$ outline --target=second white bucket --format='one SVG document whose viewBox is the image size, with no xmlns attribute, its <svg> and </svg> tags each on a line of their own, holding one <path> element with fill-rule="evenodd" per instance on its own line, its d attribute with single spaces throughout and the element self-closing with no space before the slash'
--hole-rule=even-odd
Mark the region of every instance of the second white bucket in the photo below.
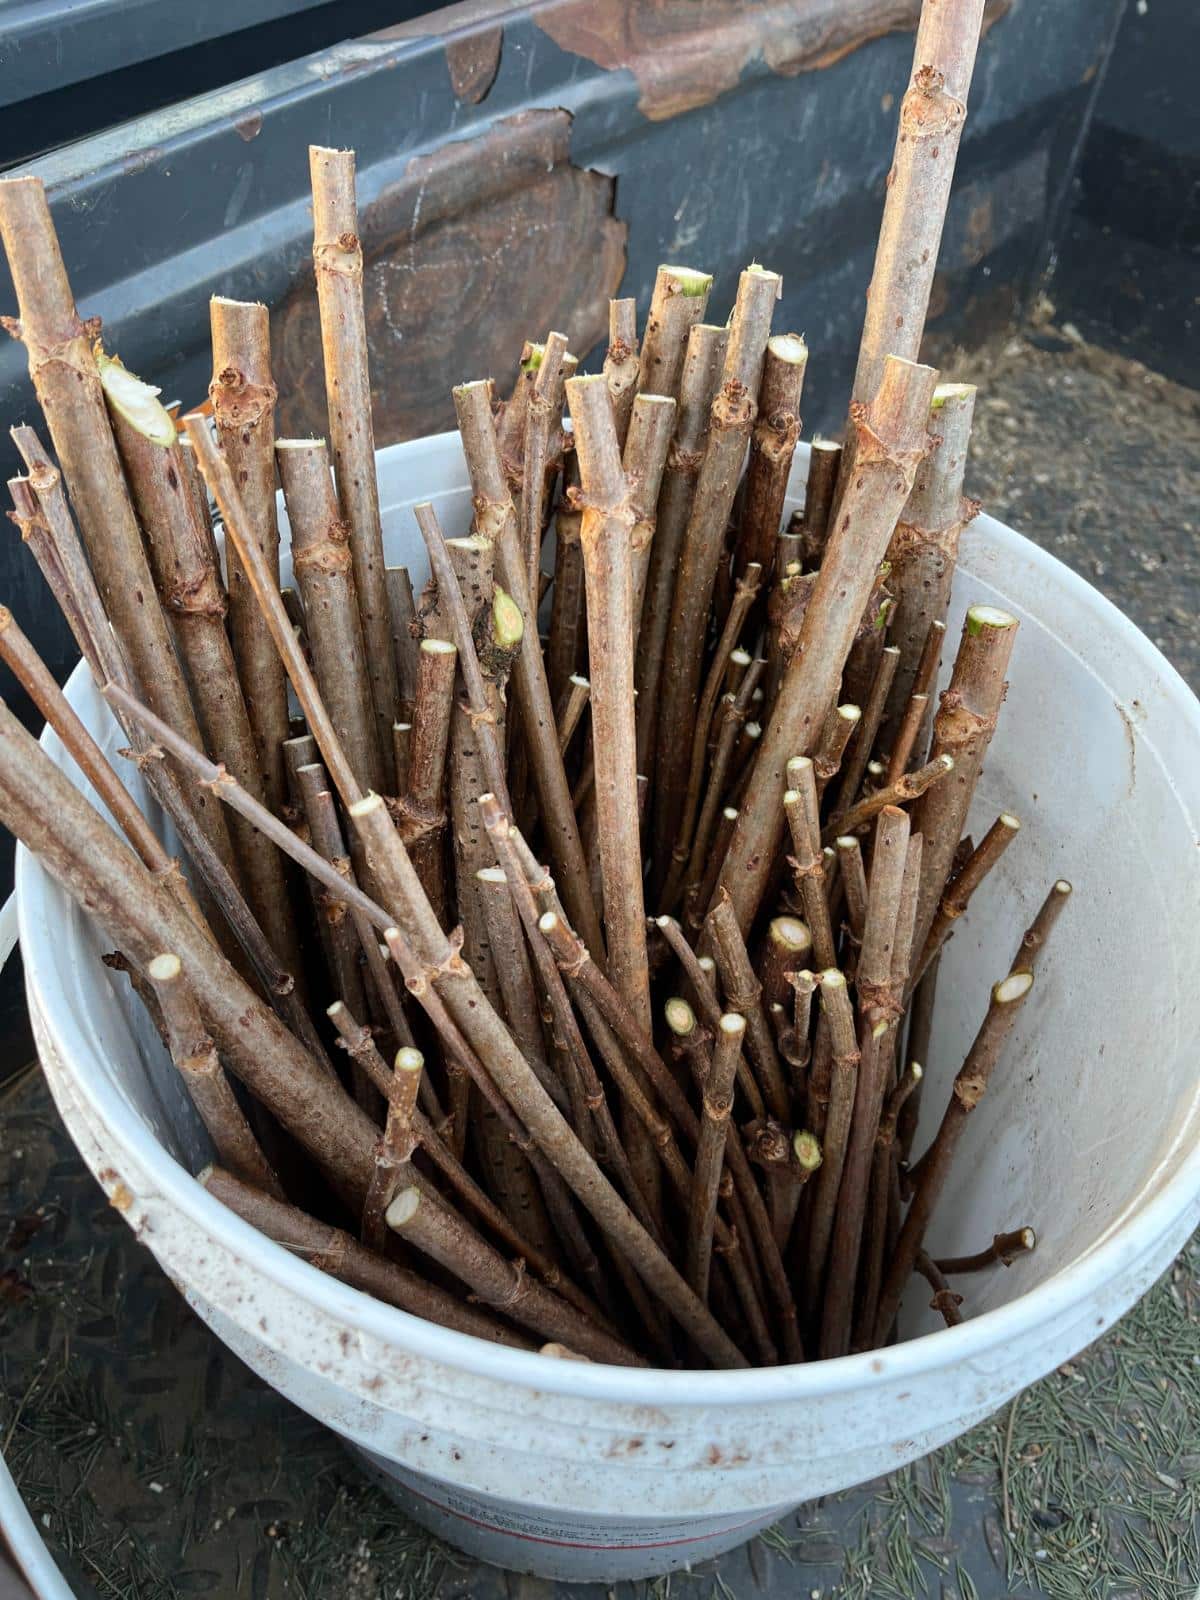
<svg viewBox="0 0 1200 1600">
<path fill-rule="evenodd" d="M 975 1251 L 999 1228 L 1033 1224 L 1040 1241 L 1036 1254 L 971 1281 L 971 1320 L 951 1331 L 938 1328 L 917 1285 L 902 1314 L 906 1343 L 875 1353 L 810 1365 L 733 1373 L 636 1371 L 549 1360 L 441 1330 L 350 1290 L 279 1248 L 227 1212 L 190 1177 L 209 1156 L 205 1138 L 149 1025 L 98 961 L 106 940 L 23 850 L 17 863 L 21 934 L 32 1018 L 51 1090 L 76 1143 L 105 1189 L 205 1321 L 264 1379 L 347 1439 L 418 1520 L 476 1556 L 521 1571 L 574 1580 L 611 1580 L 659 1574 L 731 1548 L 796 1504 L 884 1473 L 956 1436 L 1097 1337 L 1153 1282 L 1200 1219 L 1196 1039 L 1200 1034 L 1200 922 L 1200 707 L 1174 671 L 1122 615 L 1060 564 L 996 521 L 981 516 L 966 536 L 950 625 L 952 639 L 971 600 L 999 604 L 1021 619 L 1007 711 L 992 747 L 972 822 L 1015 809 L 1027 824 L 946 953 L 924 1105 L 936 1117 L 988 998 L 1049 882 L 1065 875 L 1077 888 L 1002 1068 L 972 1123 L 930 1235 L 936 1254 Z M 449 532 L 464 532 L 471 507 L 456 435 L 385 449 L 378 460 L 389 558 L 425 570 L 409 506 L 431 498 Z M 82 670 L 68 693 L 110 753 L 122 740 Z M 799 498 L 808 452 L 800 449 L 793 486 Z M 57 739 L 44 743 L 68 767 Z"/>
</svg>

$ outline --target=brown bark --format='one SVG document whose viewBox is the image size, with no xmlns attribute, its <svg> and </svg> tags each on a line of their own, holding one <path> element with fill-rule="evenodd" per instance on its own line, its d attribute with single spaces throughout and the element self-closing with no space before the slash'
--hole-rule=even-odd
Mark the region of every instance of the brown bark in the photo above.
<svg viewBox="0 0 1200 1600">
<path fill-rule="evenodd" d="M 539 921 L 539 928 L 552 943 L 556 957 L 579 994 L 585 994 L 617 1036 L 631 1061 L 635 1061 L 682 1133 L 694 1145 L 699 1138 L 699 1125 L 695 1113 L 631 1009 L 589 958 L 581 942 L 569 928 L 556 906 Z M 773 1300 L 783 1325 L 784 1346 L 789 1360 L 803 1359 L 796 1323 L 795 1307 L 781 1260 L 774 1246 L 769 1217 L 757 1189 L 736 1128 L 727 1123 L 726 1153 L 740 1205 L 745 1207 L 747 1236 L 753 1238 L 761 1257 Z M 621 1074 L 631 1104 L 638 1109 L 647 1126 L 658 1132 L 657 1114 L 643 1091 L 631 1093 L 628 1072 Z M 732 1252 L 735 1241 L 719 1217 L 715 1225 L 717 1242 L 735 1270 Z M 621 1072 L 620 1058 L 609 1055 L 610 1070 Z M 667 1167 L 680 1188 L 678 1162 Z M 733 1070 L 741 1071 L 743 1060 L 739 1045 Z M 717 1012 L 715 1034 L 721 1017 L 713 994 L 710 1001 Z M 671 1149 L 660 1137 L 655 1141 L 660 1150 Z M 735 1273 L 739 1285 L 745 1282 Z"/>
<path fill-rule="evenodd" d="M 828 536 L 831 513 L 835 497 L 843 447 L 836 442 L 817 438 L 813 441 L 810 454 L 800 538 L 800 559 L 805 570 L 814 570 L 820 567 Z"/>
<path fill-rule="evenodd" d="M 566 353 L 568 339 L 561 333 L 551 332 L 541 349 L 536 374 L 530 391 L 525 424 L 520 507 L 521 543 L 525 556 L 530 594 L 537 593 L 541 570 L 541 551 L 544 520 L 547 468 L 552 430 L 557 431 L 561 424 L 563 359 Z"/>
<path fill-rule="evenodd" d="M 712 1061 L 702 1095 L 702 1114 L 696 1154 L 687 1237 L 687 1276 L 700 1298 L 707 1298 L 714 1223 L 735 1085 L 736 1067 L 746 1029 L 745 1018 L 736 1013 L 727 1013 L 721 1018 L 717 1029 Z"/>
<path fill-rule="evenodd" d="M 861 832 L 885 807 L 903 805 L 923 795 L 934 783 L 947 778 L 954 771 L 954 757 L 943 754 L 916 771 L 903 774 L 893 782 L 889 782 L 860 799 L 845 812 L 833 819 L 826 831 L 826 837 L 831 839 L 843 834 Z"/>
<path fill-rule="evenodd" d="M 711 405 L 707 441 L 681 551 L 667 630 L 660 691 L 662 726 L 672 729 L 672 739 L 659 742 L 654 771 L 654 831 L 656 839 L 668 838 L 683 805 L 690 755 L 687 735 L 695 722 L 706 632 L 717 569 L 749 438 L 757 417 L 757 394 L 774 305 L 782 289 L 779 276 L 754 266 L 741 274 L 719 390 Z"/>
<path fill-rule="evenodd" d="M 896 1138 L 898 1121 L 906 1103 L 923 1079 L 923 1067 L 913 1060 L 907 1070 L 889 1092 L 879 1125 L 872 1162 L 870 1191 L 863 1235 L 861 1276 L 862 1282 L 854 1324 L 852 1350 L 860 1350 L 871 1346 L 886 1253 L 889 1245 L 889 1207 L 896 1175 Z"/>
<path fill-rule="evenodd" d="M 513 1320 L 547 1338 L 564 1342 L 592 1359 L 620 1365 L 646 1364 L 622 1341 L 603 1331 L 568 1303 L 525 1273 L 524 1264 L 505 1261 L 464 1219 L 428 1187 L 413 1183 L 399 1190 L 387 1210 L 387 1225 L 398 1235 L 468 1285 L 476 1297 Z"/>
<path fill-rule="evenodd" d="M 891 736 L 887 780 L 892 781 L 908 769 L 914 753 L 923 754 L 927 744 L 926 730 L 930 704 L 940 665 L 941 651 L 946 630 L 944 621 L 935 619 L 930 622 L 912 682 L 912 691 Z"/>
<path fill-rule="evenodd" d="M 149 566 L 116 451 L 92 344 L 99 326 L 80 322 L 40 178 L 0 179 L 0 233 L 8 258 L 21 320 L 5 319 L 4 326 L 25 345 L 31 379 L 43 410 L 105 610 L 128 655 L 130 667 L 156 711 L 187 738 L 198 738 L 197 724 L 167 625 L 156 598 Z M 197 819 L 226 868 L 234 869 L 232 846 L 225 824 L 210 807 L 199 810 Z M 38 491 L 50 465 L 30 429 L 13 434 Z"/>
<path fill-rule="evenodd" d="M 258 799 L 266 799 L 258 753 L 225 624 L 226 599 L 214 558 L 206 504 L 202 514 L 178 442 L 166 448 L 145 435 L 113 408 L 114 433 L 147 546 L 159 599 L 172 623 L 175 638 L 189 681 L 203 745 Z M 230 828 L 248 902 L 282 963 L 299 980 L 303 970 L 281 857 L 276 850 L 250 825 L 234 818 Z"/>
<path fill-rule="evenodd" d="M 680 854 L 685 848 L 683 837 L 672 854 L 672 871 L 659 899 L 668 910 L 673 908 L 680 889 L 693 889 L 712 866 L 711 845 L 719 813 L 725 801 L 736 802 L 729 781 L 730 771 L 748 770 L 738 758 L 744 754 L 741 743 L 751 726 L 747 718 L 766 665 L 761 657 L 751 664 L 735 695 L 726 697 L 722 704 L 722 713 L 699 815 L 693 833 L 689 825 L 686 863 L 680 864 Z M 707 904 L 697 893 L 689 907 L 689 924 L 700 926 Z"/>
<path fill-rule="evenodd" d="M 973 894 L 1010 844 L 1014 841 L 1021 826 L 1020 819 L 1010 813 L 1001 813 L 960 871 L 952 879 L 942 896 L 925 942 L 913 967 L 910 988 L 915 989 L 952 932 L 955 922 L 966 912 Z"/>
<path fill-rule="evenodd" d="M 912 79 L 900 107 L 897 141 L 888 184 L 853 391 L 854 401 L 865 401 L 877 390 L 888 354 L 916 360 L 921 342 L 981 27 L 984 0 L 949 0 L 923 6 L 914 49 Z"/>
<path fill-rule="evenodd" d="M 825 791 L 840 769 L 845 750 L 861 725 L 862 713 L 858 705 L 846 703 L 831 708 L 824 719 L 812 756 L 819 800 L 823 798 Z"/>
<path fill-rule="evenodd" d="M 630 537 L 632 573 L 632 616 L 635 641 L 640 628 L 657 520 L 657 507 L 668 454 L 674 435 L 677 408 L 674 399 L 652 394 L 640 394 L 634 399 L 629 428 L 622 449 L 622 467 L 627 479 L 635 517 Z"/>
<path fill-rule="evenodd" d="M 407 566 L 385 568 L 385 583 L 388 596 L 394 655 L 396 664 L 398 713 L 401 721 L 411 721 L 413 703 L 416 691 L 417 657 L 416 609 L 411 579 Z M 403 794 L 404 786 L 401 774 L 396 772 L 397 794 Z"/>
<path fill-rule="evenodd" d="M 172 1060 L 208 1133 L 219 1160 L 232 1174 L 281 1200 L 286 1196 L 241 1108 L 226 1077 L 211 1039 L 204 1027 L 198 1005 L 179 957 L 166 951 L 152 958 L 144 970 L 157 1000 Z"/>
<path fill-rule="evenodd" d="M 962 1257 L 938 1259 L 937 1264 L 940 1271 L 947 1276 L 966 1274 L 984 1270 L 995 1264 L 1003 1264 L 1006 1268 L 1021 1255 L 1033 1251 L 1036 1247 L 1036 1236 L 1033 1228 L 1026 1226 L 1013 1231 L 997 1233 L 993 1238 L 991 1245 L 977 1254 Z"/>
<path fill-rule="evenodd" d="M 638 635 L 636 676 L 639 698 L 637 718 L 639 767 L 651 772 L 659 713 L 659 693 L 680 555 L 695 496 L 709 428 L 712 404 L 727 351 L 728 329 L 698 322 L 690 331 L 680 381 L 676 431 L 660 492 L 656 525 Z"/>
<path fill-rule="evenodd" d="M 36 651 L 6 607 L 0 605 L 0 655 L 50 726 L 54 729 L 84 778 L 91 784 L 144 865 L 168 887 L 177 901 L 203 931 L 208 929 L 189 889 L 178 862 L 168 853 Z"/>
<path fill-rule="evenodd" d="M 835 808 L 834 821 L 851 810 L 858 798 L 873 752 L 889 689 L 899 663 L 899 650 L 890 646 L 883 649 L 875 676 L 863 708 L 863 714 L 856 731 L 855 742 L 844 765 Z M 834 827 L 833 832 L 852 832 L 850 827 Z"/>
<path fill-rule="evenodd" d="M 176 952 L 188 973 L 206 1026 L 231 1069 L 330 1174 L 352 1194 L 365 1193 L 373 1134 L 371 1124 L 333 1078 L 255 995 L 162 886 L 149 873 L 9 713 L 0 706 L 0 811 L 5 825 L 29 846 L 70 895 L 99 921 L 130 961 L 144 968 L 162 951 Z"/>
<path fill-rule="evenodd" d="M 895 1043 L 891 1036 L 898 1019 L 905 972 L 897 972 L 897 943 L 911 940 L 912 882 L 920 861 L 920 845 L 913 849 L 907 814 L 891 807 L 881 814 L 876 831 L 868 909 L 856 977 L 862 1056 L 830 1244 L 828 1280 L 821 1321 L 821 1352 L 828 1355 L 844 1354 L 849 1347 L 856 1284 L 859 1278 L 862 1237 L 878 1130 Z M 907 926 L 899 928 L 904 907 Z"/>
<path fill-rule="evenodd" d="M 746 1039 L 749 1053 L 756 1066 L 758 1083 L 770 1113 L 784 1124 L 790 1119 L 787 1090 L 777 1050 L 767 1020 L 762 1000 L 762 987 L 754 971 L 729 898 L 718 896 L 706 920 L 706 928 L 716 958 L 727 1006 L 745 1016 L 747 1021 Z"/>
<path fill-rule="evenodd" d="M 740 576 L 751 563 L 757 563 L 768 576 L 772 575 L 790 470 L 801 427 L 799 407 L 808 356 L 807 345 L 799 335 L 783 334 L 768 339 L 760 389 L 743 490 L 741 517 L 733 564 L 734 576 Z"/>
<path fill-rule="evenodd" d="M 855 1102 L 856 1086 L 863 1068 L 845 976 L 834 968 L 819 975 L 821 1012 L 825 1022 L 829 1047 L 827 1100 L 819 1118 L 822 1161 L 813 1189 L 805 1260 L 804 1299 L 816 1322 L 823 1289 L 827 1301 L 836 1286 L 835 1273 L 842 1265 L 831 1260 L 831 1244 Z M 869 1065 L 876 1044 L 869 1033 L 863 1043 Z"/>
<path fill-rule="evenodd" d="M 638 390 L 678 399 L 685 354 L 691 329 L 703 320 L 712 283 L 712 276 L 689 268 L 660 265 L 657 272 L 642 343 Z"/>
<path fill-rule="evenodd" d="M 609 390 L 604 379 L 572 378 L 567 386 L 584 498 L 581 538 L 586 579 L 593 742 L 598 833 L 610 973 L 615 985 L 648 1032 L 651 1024 L 640 835 L 637 802 L 637 761 L 634 696 L 631 533 L 636 517 L 608 402 Z"/>
<path fill-rule="evenodd" d="M 831 536 L 804 620 L 800 647 L 789 664 L 757 758 L 756 781 L 734 835 L 721 880 L 731 895 L 740 926 L 750 925 L 771 874 L 784 826 L 782 804 L 786 761 L 796 754 L 811 754 L 822 723 L 835 698 L 844 663 L 892 531 L 926 442 L 925 420 L 936 372 L 889 356 L 878 389 L 869 406 L 855 405 L 851 417 L 857 441 L 855 467 L 838 505 L 836 529 Z"/>
<path fill-rule="evenodd" d="M 785 999 L 793 993 L 790 983 L 791 976 L 809 967 L 813 946 L 812 936 L 808 927 L 802 920 L 790 915 L 782 915 L 772 919 L 767 928 L 758 956 L 758 971 L 762 986 L 762 999 L 768 1010 L 775 1005 L 782 1005 Z"/>
<path fill-rule="evenodd" d="M 313 204 L 313 256 L 321 323 L 330 439 L 342 519 L 348 527 L 355 588 L 370 676 L 378 742 L 389 792 L 394 792 L 394 775 L 391 771 L 390 729 L 398 709 L 398 686 L 392 641 L 376 474 L 368 346 L 363 309 L 362 248 L 358 235 L 354 152 L 311 146 L 309 151 Z"/>
<path fill-rule="evenodd" d="M 361 787 L 383 793 L 391 765 L 391 717 L 382 729 L 376 719 L 372 696 L 371 666 L 357 599 L 347 524 L 339 517 L 324 441 L 282 440 L 275 451 L 291 528 L 293 569 L 305 606 L 314 669 L 323 699 L 340 734 L 348 759 Z M 387 764 L 380 743 L 387 744 Z"/>
<path fill-rule="evenodd" d="M 638 380 L 640 373 L 636 318 L 636 298 L 609 300 L 609 342 L 603 365 L 603 375 L 611 404 L 613 422 L 619 449 L 623 449 L 628 431 L 633 404 L 638 392 Z"/>
<path fill-rule="evenodd" d="M 982 1098 L 1021 1006 L 1034 984 L 1033 972 L 1019 967 L 993 987 L 989 1009 L 964 1064 L 954 1082 L 951 1098 L 931 1147 L 922 1161 L 919 1181 L 886 1274 L 875 1325 L 875 1343 L 885 1343 L 907 1283 L 969 1115 Z"/>
<path fill-rule="evenodd" d="M 976 392 L 973 385 L 941 384 L 934 392 L 929 421 L 931 445 L 916 473 L 913 488 L 888 549 L 888 587 L 895 599 L 890 628 L 891 641 L 901 650 L 900 664 L 889 695 L 883 726 L 885 748 L 891 748 L 920 664 L 930 625 L 946 618 L 961 535 L 979 511 L 979 503 L 964 499 L 962 491 Z"/>
<path fill-rule="evenodd" d="M 209 388 L 218 441 L 243 504 L 245 535 L 254 541 L 277 588 L 279 583 L 279 539 L 276 511 L 276 480 L 274 450 L 274 416 L 277 393 L 272 375 L 267 306 L 216 297 L 209 302 L 214 376 Z M 288 710 L 285 674 L 245 572 L 239 550 L 229 542 L 227 532 L 226 553 L 232 643 L 251 725 L 254 731 L 268 805 L 277 812 L 287 800 L 282 745 L 288 736 Z M 198 429 L 208 430 L 203 420 L 190 415 L 183 422 L 194 445 Z M 197 448 L 197 462 L 207 483 Z"/>
<path fill-rule="evenodd" d="M 457 670 L 457 651 L 453 643 L 441 638 L 422 639 L 418 653 L 418 672 L 407 785 L 400 804 L 399 830 L 439 920 L 444 921 L 446 904 L 444 860 L 447 813 L 445 791 L 445 773 L 454 707 L 454 692 Z"/>
<path fill-rule="evenodd" d="M 969 608 L 951 678 L 934 722 L 933 759 L 950 754 L 956 764 L 950 776 L 927 791 L 914 809 L 913 826 L 923 834 L 926 845 L 915 938 L 918 950 L 924 948 L 965 825 L 967 813 L 1006 691 L 1005 674 L 1017 632 L 1016 619 L 988 605 Z"/>
<path fill-rule="evenodd" d="M 745 675 L 730 683 L 729 676 L 735 647 L 746 619 L 757 598 L 764 568 L 752 561 L 745 568 L 735 587 L 734 595 L 712 658 L 709 671 L 700 700 L 692 736 L 691 754 L 684 808 L 678 820 L 676 840 L 672 853 L 672 869 L 661 897 L 661 904 L 668 909 L 673 908 L 683 884 L 684 871 L 690 856 L 696 813 L 699 807 L 713 716 L 724 681 L 726 693 L 736 696 Z M 746 654 L 746 668 L 752 659 Z"/>
<path fill-rule="evenodd" d="M 587 868 L 561 756 L 558 752 L 553 710 L 536 622 L 536 612 L 526 584 L 514 507 L 503 477 L 491 415 L 488 383 L 475 383 L 456 387 L 454 396 L 472 487 L 477 532 L 496 543 L 499 580 L 520 609 L 524 626 L 521 648 L 513 667 L 517 704 L 550 858 L 573 921 L 594 953 L 604 951 L 601 927 L 590 893 Z M 491 787 L 498 796 L 506 793 L 504 779 Z"/>
<path fill-rule="evenodd" d="M 789 864 L 800 898 L 806 925 L 811 934 L 813 959 L 819 971 L 835 966 L 835 944 L 826 890 L 825 870 L 820 838 L 819 804 L 813 763 L 810 757 L 797 757 L 788 762 L 786 772 L 788 787 L 783 798 L 793 852 Z"/>
<path fill-rule="evenodd" d="M 556 704 L 560 703 L 571 676 L 582 669 L 585 632 L 585 586 L 580 535 L 582 512 L 576 504 L 578 484 L 578 462 L 573 445 L 564 463 L 563 493 L 555 514 L 556 549 L 550 625 L 546 657 L 548 683 Z"/>
</svg>

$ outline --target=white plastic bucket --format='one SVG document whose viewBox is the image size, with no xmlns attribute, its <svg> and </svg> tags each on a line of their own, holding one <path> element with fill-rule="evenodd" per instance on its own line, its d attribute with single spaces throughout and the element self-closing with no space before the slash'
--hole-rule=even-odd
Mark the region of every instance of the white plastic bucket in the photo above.
<svg viewBox="0 0 1200 1600">
<path fill-rule="evenodd" d="M 20 924 L 33 1026 L 53 1096 L 87 1163 L 200 1315 L 262 1377 L 356 1446 L 417 1519 L 479 1558 L 551 1578 L 616 1580 L 659 1573 L 729 1549 L 798 1503 L 888 1471 L 964 1431 L 1098 1336 L 1152 1283 L 1200 1219 L 1196 1041 L 1200 1034 L 1200 920 L 1200 707 L 1173 669 L 1114 607 L 1056 561 L 996 521 L 982 516 L 966 536 L 950 625 L 955 638 L 965 603 L 993 601 L 1021 618 L 1008 701 L 976 801 L 976 823 L 1015 809 L 1027 824 L 946 953 L 924 1104 L 935 1118 L 988 997 L 1050 881 L 1066 875 L 1076 888 L 1002 1068 L 972 1122 L 930 1237 L 937 1254 L 978 1250 L 999 1227 L 1035 1226 L 1037 1253 L 970 1281 L 970 1321 L 950 1331 L 938 1327 L 918 1283 L 902 1313 L 907 1342 L 880 1352 L 796 1367 L 725 1373 L 637 1371 L 550 1360 L 443 1331 L 341 1285 L 262 1237 L 223 1208 L 189 1176 L 207 1156 L 204 1137 L 147 1022 L 97 959 L 107 942 L 24 851 L 18 861 Z M 425 570 L 408 506 L 432 498 L 450 532 L 463 532 L 470 508 L 457 436 L 443 436 L 382 451 L 379 466 L 390 559 Z M 85 674 L 75 672 L 69 695 L 111 752 L 121 741 Z M 808 451 L 799 450 L 793 488 L 800 494 Z"/>
</svg>

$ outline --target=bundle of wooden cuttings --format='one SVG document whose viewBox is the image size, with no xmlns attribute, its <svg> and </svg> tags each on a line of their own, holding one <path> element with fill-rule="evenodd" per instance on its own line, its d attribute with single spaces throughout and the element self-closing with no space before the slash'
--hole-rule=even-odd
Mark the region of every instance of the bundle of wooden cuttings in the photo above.
<svg viewBox="0 0 1200 1600">
<path fill-rule="evenodd" d="M 705 322 L 711 279 L 699 270 L 661 267 L 640 340 L 633 300 L 615 300 L 603 372 L 580 376 L 561 333 L 525 347 L 512 394 L 499 405 L 487 380 L 453 391 L 474 504 L 469 534 L 446 538 L 430 503 L 414 508 L 433 576 L 415 596 L 408 570 L 385 566 L 376 480 L 352 153 L 310 151 L 330 439 L 276 441 L 266 308 L 213 300 L 211 409 L 175 419 L 78 316 L 39 180 L 0 182 L 0 217 L 30 369 L 54 455 L 31 426 L 13 429 L 27 472 L 9 483 L 18 523 L 153 794 L 174 824 L 191 872 L 172 859 L 8 612 L 0 612 L 0 652 L 64 743 L 93 799 L 0 706 L 0 818 L 100 924 L 177 1065 L 217 1155 L 199 1181 L 261 1231 L 352 1285 L 437 1323 L 509 1345 L 606 1362 L 733 1366 L 839 1355 L 889 1342 L 912 1272 L 924 1274 L 948 1323 L 963 1299 L 946 1281 L 1033 1248 L 1021 1226 L 972 1258 L 933 1262 L 922 1245 L 953 1154 L 1033 984 L 1036 957 L 1071 887 L 1056 882 L 1007 973 L 980 995 L 981 1026 L 921 1159 L 911 1149 L 941 948 L 1020 823 L 1002 813 L 976 843 L 962 834 L 1001 704 L 1017 623 L 988 604 L 970 607 L 940 704 L 935 697 L 957 541 L 977 509 L 961 493 L 975 391 L 916 362 L 978 31 L 980 0 L 953 0 L 924 18 L 901 125 L 845 442 L 813 444 L 803 511 L 784 517 L 808 349 L 796 334 L 770 334 L 780 278 L 756 264 L 742 273 L 728 324 Z M 280 588 L 277 475 L 290 523 L 294 588 Z"/>
</svg>

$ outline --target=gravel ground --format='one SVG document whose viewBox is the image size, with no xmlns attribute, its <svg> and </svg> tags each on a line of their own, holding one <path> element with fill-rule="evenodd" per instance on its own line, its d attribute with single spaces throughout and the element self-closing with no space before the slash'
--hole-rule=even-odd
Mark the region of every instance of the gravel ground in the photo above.
<svg viewBox="0 0 1200 1600">
<path fill-rule="evenodd" d="M 408 1524 L 358 1473 L 332 1437 L 261 1384 L 205 1330 L 105 1201 L 73 1151 L 35 1069 L 0 1094 L 0 1165 L 8 1198 L 0 1220 L 0 1438 L 30 1507 L 81 1598 L 157 1600 L 178 1596 L 376 1600 L 551 1600 L 552 1586 L 465 1562 Z M 803 1509 L 774 1531 L 718 1562 L 652 1585 L 575 1588 L 577 1600 L 749 1600 L 753 1596 L 980 1600 L 1047 1595 L 1072 1600 L 1193 1600 L 1200 1587 L 1200 1256 L 1195 1245 L 1110 1335 L 962 1440 L 889 1478 Z M 1018 526 L 1100 587 L 1200 686 L 1200 556 L 1195 545 L 1200 487 L 1200 400 L 1135 365 L 1086 346 L 1045 307 L 1031 332 L 969 356 L 938 352 L 945 372 L 980 383 L 971 488 L 994 514 Z"/>
</svg>

